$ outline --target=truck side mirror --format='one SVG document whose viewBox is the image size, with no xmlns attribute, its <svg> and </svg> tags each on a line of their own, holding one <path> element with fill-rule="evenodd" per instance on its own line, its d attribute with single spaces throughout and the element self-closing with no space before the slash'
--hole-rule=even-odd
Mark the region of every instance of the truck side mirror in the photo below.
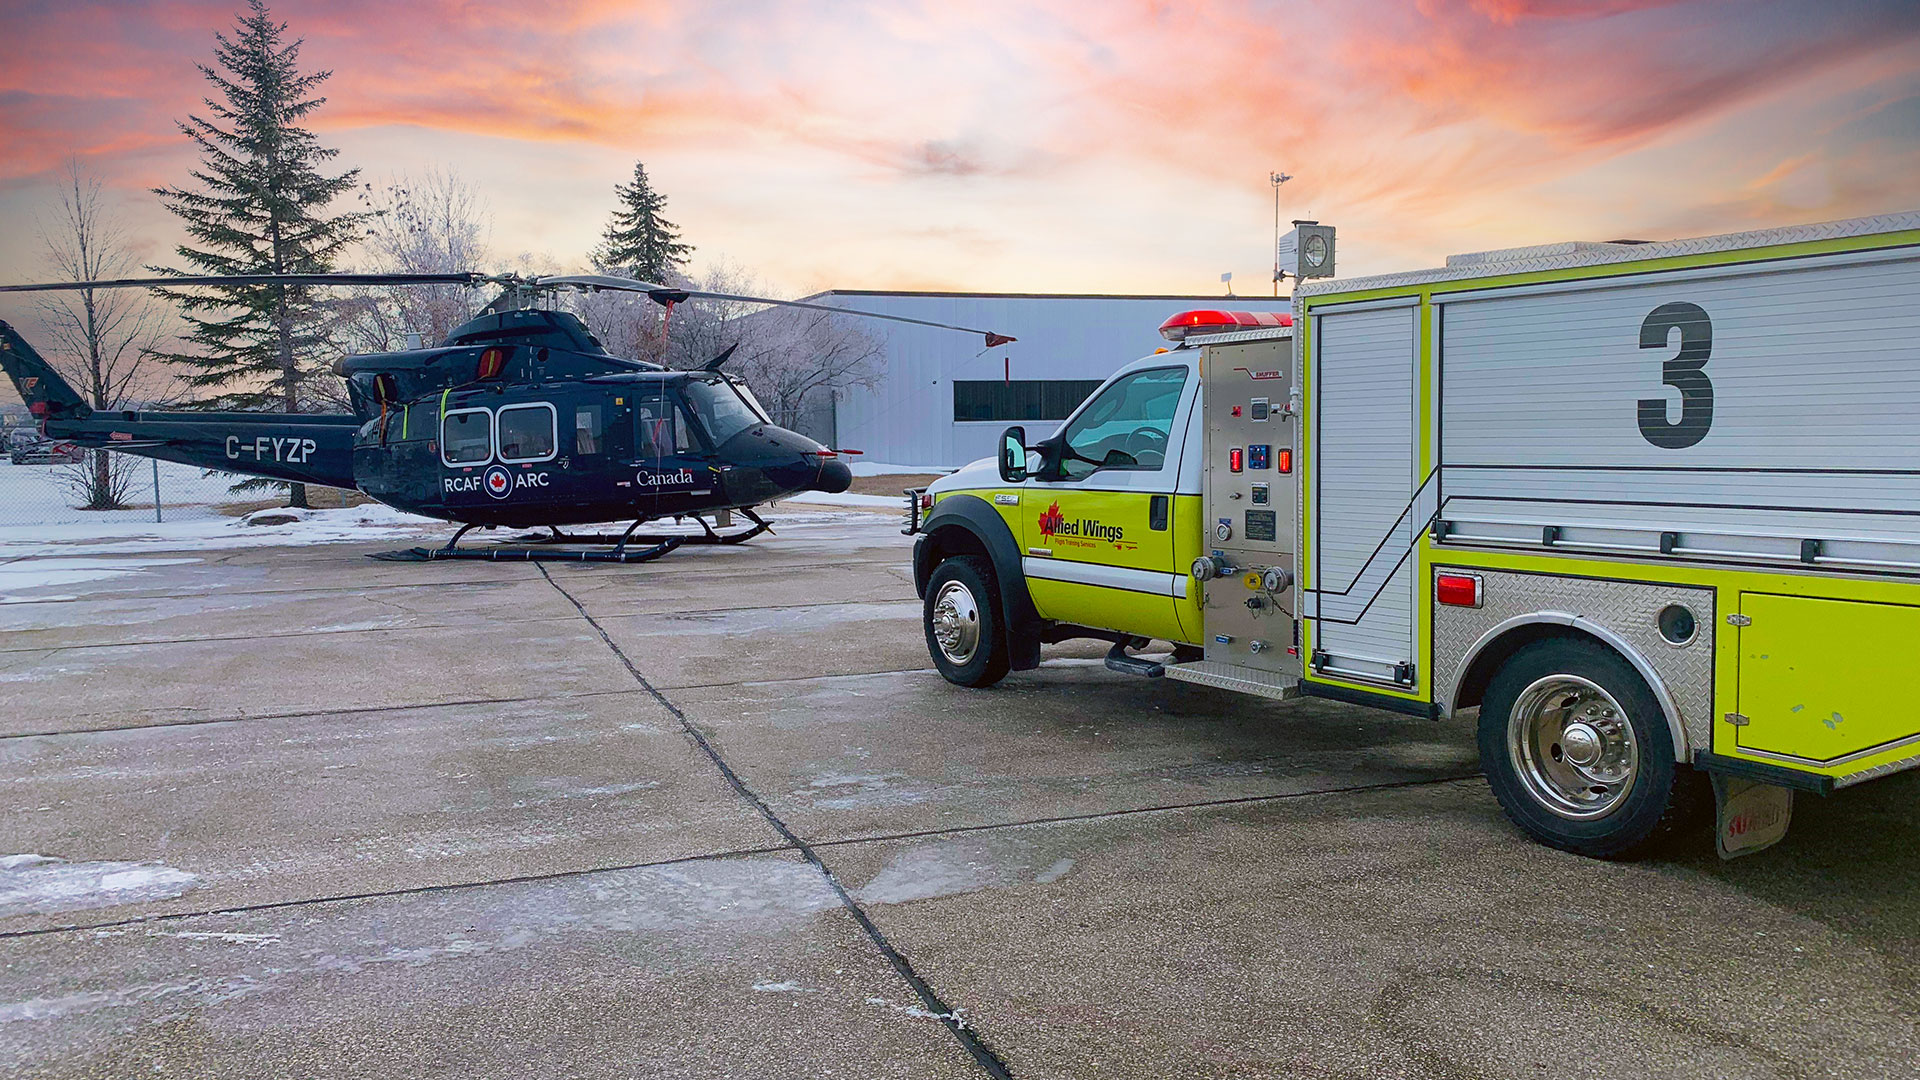
<svg viewBox="0 0 1920 1080">
<path fill-rule="evenodd" d="M 1028 477 L 1027 456 L 1024 427 L 1014 426 L 1004 430 L 998 456 L 999 475 L 1004 482 L 1011 484 L 1023 482 Z"/>
</svg>

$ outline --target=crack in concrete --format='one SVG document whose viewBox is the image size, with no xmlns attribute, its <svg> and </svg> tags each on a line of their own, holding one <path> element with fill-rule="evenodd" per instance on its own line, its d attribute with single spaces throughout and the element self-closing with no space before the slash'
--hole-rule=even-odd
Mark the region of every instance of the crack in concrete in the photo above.
<svg viewBox="0 0 1920 1080">
<path fill-rule="evenodd" d="M 821 873 L 847 912 L 922 1003 L 923 1008 L 943 1024 L 986 1074 L 1000 1080 L 1013 1080 L 1006 1063 L 945 1002 L 892 944 L 809 844 L 801 838 L 737 774 L 708 739 L 672 701 L 652 685 L 581 603 L 551 577 L 543 564 L 535 567 L 578 611 L 639 684 L 676 718 L 689 738 L 699 747 L 738 795 L 756 809 L 771 827 Z"/>
</svg>

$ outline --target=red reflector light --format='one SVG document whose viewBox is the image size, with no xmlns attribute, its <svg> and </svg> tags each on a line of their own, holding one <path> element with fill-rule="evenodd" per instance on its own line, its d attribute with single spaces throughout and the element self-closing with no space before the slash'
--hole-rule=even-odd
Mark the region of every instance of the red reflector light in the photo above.
<svg viewBox="0 0 1920 1080">
<path fill-rule="evenodd" d="M 934 502 L 934 497 L 928 493 L 922 493 L 920 497 L 920 507 L 923 509 L 931 509 Z"/>
<path fill-rule="evenodd" d="M 1276 467 L 1279 473 L 1286 474 L 1291 472 L 1292 464 L 1292 453 L 1290 448 L 1282 448 L 1277 451 Z"/>
<path fill-rule="evenodd" d="M 1436 600 L 1444 605 L 1476 608 L 1481 606 L 1481 578 L 1471 575 L 1441 574 L 1436 577 Z"/>
<path fill-rule="evenodd" d="M 1207 334 L 1293 326 L 1290 312 L 1256 312 L 1204 309 L 1177 313 L 1161 323 L 1159 330 L 1164 339 L 1179 342 L 1191 334 Z"/>
<path fill-rule="evenodd" d="M 1244 457 L 1242 448 L 1235 447 L 1229 450 L 1229 464 L 1230 472 L 1235 473 L 1243 472 Z"/>
</svg>

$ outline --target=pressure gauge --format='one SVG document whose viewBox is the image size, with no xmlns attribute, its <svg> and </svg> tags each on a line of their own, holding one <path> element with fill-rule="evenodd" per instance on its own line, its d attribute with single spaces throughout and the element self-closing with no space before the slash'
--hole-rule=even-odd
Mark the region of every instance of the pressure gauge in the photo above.
<svg viewBox="0 0 1920 1080">
<path fill-rule="evenodd" d="M 1231 540 L 1233 535 L 1233 528 L 1231 522 L 1226 520 L 1219 520 L 1214 529 L 1214 533 L 1217 540 L 1223 542 Z"/>
</svg>

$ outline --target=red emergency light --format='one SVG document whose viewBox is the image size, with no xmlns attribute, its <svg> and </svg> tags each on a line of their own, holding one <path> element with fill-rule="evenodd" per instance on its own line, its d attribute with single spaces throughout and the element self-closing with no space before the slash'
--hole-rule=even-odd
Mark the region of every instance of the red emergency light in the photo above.
<svg viewBox="0 0 1920 1080">
<path fill-rule="evenodd" d="M 1189 335 L 1209 334 L 1293 326 L 1291 312 L 1258 312 L 1203 309 L 1182 312 L 1170 317 L 1161 324 L 1158 332 L 1168 341 L 1183 342 Z"/>
<path fill-rule="evenodd" d="M 1442 573 L 1436 576 L 1436 600 L 1442 605 L 1476 608 L 1481 607 L 1483 601 L 1482 580 L 1478 575 Z"/>
</svg>

